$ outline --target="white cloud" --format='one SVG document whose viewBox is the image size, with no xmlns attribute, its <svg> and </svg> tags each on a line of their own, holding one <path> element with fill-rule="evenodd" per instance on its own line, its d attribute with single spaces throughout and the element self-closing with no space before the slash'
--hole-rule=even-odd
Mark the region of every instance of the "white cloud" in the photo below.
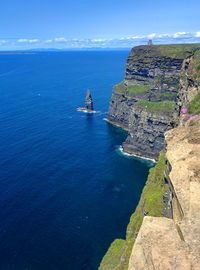
<svg viewBox="0 0 200 270">
<path fill-rule="evenodd" d="M 56 43 L 57 42 L 59 43 L 63 43 L 67 42 L 67 39 L 65 37 L 58 37 L 54 39 Z"/>
<path fill-rule="evenodd" d="M 28 39 L 18 39 L 17 42 L 22 43 L 24 43 L 28 42 Z"/>
<path fill-rule="evenodd" d="M 94 47 L 105 48 L 130 48 L 137 45 L 142 45 L 147 44 L 148 39 L 153 39 L 154 44 L 159 44 L 182 43 L 188 43 L 199 42 L 200 35 L 200 31 L 194 32 L 187 32 L 182 31 L 174 33 L 152 33 L 144 35 L 130 35 L 126 37 L 124 36 L 117 38 L 109 39 L 98 37 L 100 38 L 82 39 L 75 38 L 69 39 L 64 38 L 66 37 L 57 37 L 50 39 L 44 39 L 42 40 L 37 38 L 33 39 L 26 38 L 12 39 L 5 40 L 0 38 L 0 46 L 6 46 L 20 48 L 18 47 L 24 48 L 28 48 L 26 47 L 33 48 L 41 47 L 48 48 L 51 44 L 51 47 L 58 48 L 90 48 Z"/>
<path fill-rule="evenodd" d="M 173 36 L 172 34 L 173 38 L 177 38 L 182 37 L 188 34 L 187 32 L 176 32 L 178 33 L 174 33 Z"/>
<path fill-rule="evenodd" d="M 40 40 L 38 39 L 32 39 L 20 38 L 22 39 L 18 39 L 17 42 L 20 43 L 31 43 L 29 44 L 39 43 Z"/>
<path fill-rule="evenodd" d="M 142 39 L 146 37 L 144 36 L 134 36 L 129 39 Z"/>
<path fill-rule="evenodd" d="M 101 38 L 97 39 L 91 39 L 91 42 L 99 43 L 100 41 L 100 43 L 106 41 L 105 39 L 99 39 Z"/>
<path fill-rule="evenodd" d="M 195 37 L 200 38 L 200 31 L 195 33 Z"/>
<path fill-rule="evenodd" d="M 9 42 L 5 40 L 0 40 L 0 45 L 5 45 Z"/>
<path fill-rule="evenodd" d="M 49 44 L 53 42 L 53 40 L 51 39 L 47 39 L 49 40 L 45 40 L 44 43 Z"/>
<path fill-rule="evenodd" d="M 38 39 L 31 39 L 27 41 L 31 44 L 38 43 L 39 43 L 40 40 Z"/>
<path fill-rule="evenodd" d="M 158 34 L 157 37 L 160 38 L 166 38 L 171 36 L 168 34 Z"/>
<path fill-rule="evenodd" d="M 156 34 L 154 33 L 147 35 L 147 38 L 152 39 L 154 39 L 156 36 Z"/>
</svg>

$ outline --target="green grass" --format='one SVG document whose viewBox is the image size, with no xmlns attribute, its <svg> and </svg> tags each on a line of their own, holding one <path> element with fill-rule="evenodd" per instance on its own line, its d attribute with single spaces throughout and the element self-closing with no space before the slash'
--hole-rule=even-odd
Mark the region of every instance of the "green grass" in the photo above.
<svg viewBox="0 0 200 270">
<path fill-rule="evenodd" d="M 190 101 L 189 108 L 189 113 L 194 114 L 200 114 L 200 94 L 199 92 L 191 102 Z"/>
<path fill-rule="evenodd" d="M 142 99 L 138 101 L 137 106 L 141 107 L 145 109 L 150 112 L 164 112 L 162 113 L 173 112 L 175 109 L 175 103 L 174 101 L 170 101 L 166 100 L 164 101 L 154 102 Z"/>
<path fill-rule="evenodd" d="M 118 269 L 119 266 L 120 268 L 120 262 L 123 251 L 125 244 L 125 240 L 120 239 L 116 239 L 111 245 L 108 250 L 102 261 L 99 269 L 109 270 Z"/>
<path fill-rule="evenodd" d="M 150 87 L 149 85 L 128 85 L 126 91 L 127 89 L 128 94 L 140 94 L 147 93 L 149 91 Z"/>
<path fill-rule="evenodd" d="M 156 56 L 156 57 L 160 56 L 167 57 L 175 59 L 183 59 L 187 57 L 193 53 L 197 48 L 200 48 L 200 44 L 173 44 L 169 45 L 155 45 L 150 47 L 148 46 L 140 46 L 134 47 L 131 53 L 131 56 L 134 56 L 136 60 L 137 58 L 139 59 L 146 58 L 146 55 Z"/>
<path fill-rule="evenodd" d="M 134 243 L 142 223 L 144 215 L 144 211 L 149 213 L 148 215 L 157 217 L 162 216 L 163 204 L 163 194 L 165 190 L 164 177 L 164 173 L 166 169 L 165 155 L 163 151 L 160 154 L 158 162 L 155 167 L 150 169 L 149 175 L 145 186 L 142 192 L 140 200 L 137 207 L 135 211 L 132 215 L 129 223 L 127 229 L 126 236 L 126 240 L 120 240 L 118 239 L 113 242 L 110 247 L 103 259 L 99 268 L 99 270 L 127 270 L 128 266 L 129 260 Z"/>
<path fill-rule="evenodd" d="M 123 81 L 119 83 L 114 86 L 114 90 L 119 93 L 124 93 L 126 91 L 127 94 L 140 94 L 148 92 L 149 88 L 150 89 L 149 85 L 133 85 L 125 86 L 124 81 Z"/>
<path fill-rule="evenodd" d="M 167 93 L 161 93 L 160 96 L 162 99 L 173 99 L 177 96 L 176 95 L 175 93 L 165 92 Z"/>
<path fill-rule="evenodd" d="M 180 44 L 176 45 L 161 45 L 159 46 L 159 50 L 161 54 L 161 55 L 173 58 L 182 59 L 188 57 L 196 48 L 200 48 L 200 44 Z"/>
<path fill-rule="evenodd" d="M 123 81 L 119 83 L 114 86 L 114 89 L 116 92 L 123 93 L 125 89 L 124 82 L 125 81 Z"/>
<path fill-rule="evenodd" d="M 200 50 L 199 50 L 195 53 L 194 57 L 195 61 L 196 74 L 196 78 L 199 83 L 200 83 Z"/>
</svg>

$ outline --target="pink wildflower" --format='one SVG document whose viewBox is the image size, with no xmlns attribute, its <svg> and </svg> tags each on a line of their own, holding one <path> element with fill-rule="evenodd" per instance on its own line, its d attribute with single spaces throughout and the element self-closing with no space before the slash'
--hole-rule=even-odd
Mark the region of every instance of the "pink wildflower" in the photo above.
<svg viewBox="0 0 200 270">
<path fill-rule="evenodd" d="M 187 114 L 188 113 L 188 109 L 186 107 L 182 107 L 181 110 L 181 114 Z"/>
</svg>

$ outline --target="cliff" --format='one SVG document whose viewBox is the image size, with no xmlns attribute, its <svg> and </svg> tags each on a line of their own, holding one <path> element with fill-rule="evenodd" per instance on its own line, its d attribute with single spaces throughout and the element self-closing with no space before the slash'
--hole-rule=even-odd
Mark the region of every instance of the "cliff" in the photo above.
<svg viewBox="0 0 200 270">
<path fill-rule="evenodd" d="M 198 51 L 200 45 L 196 44 L 190 44 L 186 45 L 178 45 L 140 46 L 133 48 L 127 60 L 125 80 L 114 87 L 110 103 L 108 118 L 110 122 L 123 128 L 129 131 L 129 135 L 122 146 L 124 151 L 132 154 L 157 159 L 159 153 L 163 147 L 164 143 L 164 132 L 176 126 L 179 109 L 182 103 L 190 101 L 195 94 L 196 85 L 193 79 L 194 70 L 196 67 L 194 56 Z M 191 93 L 190 97 L 187 93 Z"/>
<path fill-rule="evenodd" d="M 141 195 L 141 197 L 137 207 L 135 211 L 132 215 L 126 231 L 126 236 L 125 240 L 121 239 L 116 239 L 111 245 L 108 251 L 104 257 L 98 270 L 127 270 L 132 249 L 134 243 L 136 239 L 141 226 L 145 215 L 149 215 L 158 217 L 163 216 L 165 212 L 167 216 L 171 216 L 170 211 L 172 209 L 168 209 L 168 200 L 163 200 L 163 196 L 164 192 L 168 193 L 168 185 L 165 184 L 164 179 L 164 173 L 166 168 L 164 152 L 161 152 L 159 158 L 157 165 L 153 168 L 151 168 L 146 184 Z"/>
<path fill-rule="evenodd" d="M 129 263 L 129 270 L 149 270 L 153 269 L 162 270 L 168 269 L 173 270 L 186 270 L 191 269 L 196 270 L 200 269 L 200 205 L 199 201 L 200 195 L 200 117 L 190 122 L 186 126 L 182 126 L 167 132 L 165 137 L 167 145 L 166 154 L 167 165 L 166 176 L 166 180 L 170 187 L 172 201 L 173 219 L 161 217 L 145 217 L 133 248 Z"/>
<path fill-rule="evenodd" d="M 199 45 L 171 45 L 167 46 L 156 46 L 149 48 L 142 46 L 133 49 L 129 57 L 126 70 L 126 80 L 114 88 L 111 100 L 109 116 L 110 121 L 128 130 L 130 134 L 123 147 L 126 149 L 126 145 L 130 139 L 130 144 L 127 148 L 131 153 L 152 157 L 157 157 L 158 149 L 163 149 L 160 153 L 156 166 L 150 170 L 148 178 L 137 207 L 131 217 L 127 228 L 126 239 L 116 239 L 111 245 L 103 259 L 99 268 L 101 270 L 177 270 L 200 269 L 200 206 L 199 202 L 200 188 L 200 74 L 200 56 Z M 140 53 L 146 48 L 152 52 L 151 57 L 154 68 L 161 65 L 156 63 L 160 57 L 172 57 L 172 63 L 180 63 L 179 67 L 173 65 L 174 74 L 170 79 L 172 86 L 174 77 L 177 87 L 171 86 L 175 94 L 173 109 L 166 100 L 160 101 L 161 85 L 160 90 L 150 89 L 145 93 L 136 94 L 134 89 L 134 96 L 127 92 L 128 86 L 127 79 L 132 83 L 142 79 L 144 75 L 135 75 L 135 62 L 139 56 L 135 57 L 136 52 Z M 152 101 L 147 100 L 147 95 L 155 91 L 157 93 Z M 145 59 L 148 55 L 141 58 L 142 63 L 151 61 Z M 132 121 L 136 115 L 137 122 Z M 145 102 L 145 107 L 139 105 Z M 157 71 L 149 69 L 152 73 Z M 135 134 L 130 133 L 135 129 Z M 134 60 L 129 62 L 132 56 Z M 167 91 L 171 88 L 167 85 Z M 184 111 L 179 109 L 185 107 Z M 147 152 L 152 150 L 153 154 Z M 152 85 L 156 82 L 152 81 Z"/>
</svg>

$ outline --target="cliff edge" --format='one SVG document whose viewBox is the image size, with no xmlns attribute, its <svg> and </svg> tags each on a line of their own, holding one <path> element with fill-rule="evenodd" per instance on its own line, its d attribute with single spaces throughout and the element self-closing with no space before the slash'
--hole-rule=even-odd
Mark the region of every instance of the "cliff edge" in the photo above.
<svg viewBox="0 0 200 270">
<path fill-rule="evenodd" d="M 191 269 L 196 270 L 200 270 L 200 204 L 199 202 L 200 194 L 200 117 L 187 124 L 174 129 L 167 132 L 165 136 L 167 145 L 166 152 L 167 168 L 165 176 L 170 188 L 172 194 L 171 199 L 173 214 L 172 219 L 161 217 L 145 217 L 134 245 L 129 263 L 129 270 L 164 270 L 168 269 L 173 270 L 187 270 Z"/>
<path fill-rule="evenodd" d="M 124 150 L 133 154 L 158 159 L 155 167 L 150 169 L 149 175 L 137 206 L 130 219 L 127 229 L 125 239 L 116 239 L 112 244 L 102 260 L 99 269 L 106 270 L 200 270 L 200 205 L 199 201 L 200 193 L 200 44 L 195 44 L 180 45 L 140 46 L 133 49 L 127 61 L 125 81 L 114 87 L 110 104 L 109 119 L 111 123 L 116 124 L 129 131 L 129 135 L 123 146 Z"/>
<path fill-rule="evenodd" d="M 196 89 L 193 77 L 195 65 L 194 55 L 200 48 L 200 44 L 188 44 L 184 45 L 164 45 L 138 46 L 133 48 L 128 57 L 126 65 L 126 72 L 124 81 L 114 86 L 109 108 L 108 121 L 125 129 L 130 133 L 122 146 L 124 151 L 132 154 L 149 158 L 157 159 L 160 152 L 164 145 L 164 132 L 176 126 L 180 107 L 187 98 L 192 99 L 195 91 L 191 92 L 191 88 Z M 192 93 L 190 98 L 186 91 Z M 187 72 L 188 76 L 184 76 Z"/>
</svg>

